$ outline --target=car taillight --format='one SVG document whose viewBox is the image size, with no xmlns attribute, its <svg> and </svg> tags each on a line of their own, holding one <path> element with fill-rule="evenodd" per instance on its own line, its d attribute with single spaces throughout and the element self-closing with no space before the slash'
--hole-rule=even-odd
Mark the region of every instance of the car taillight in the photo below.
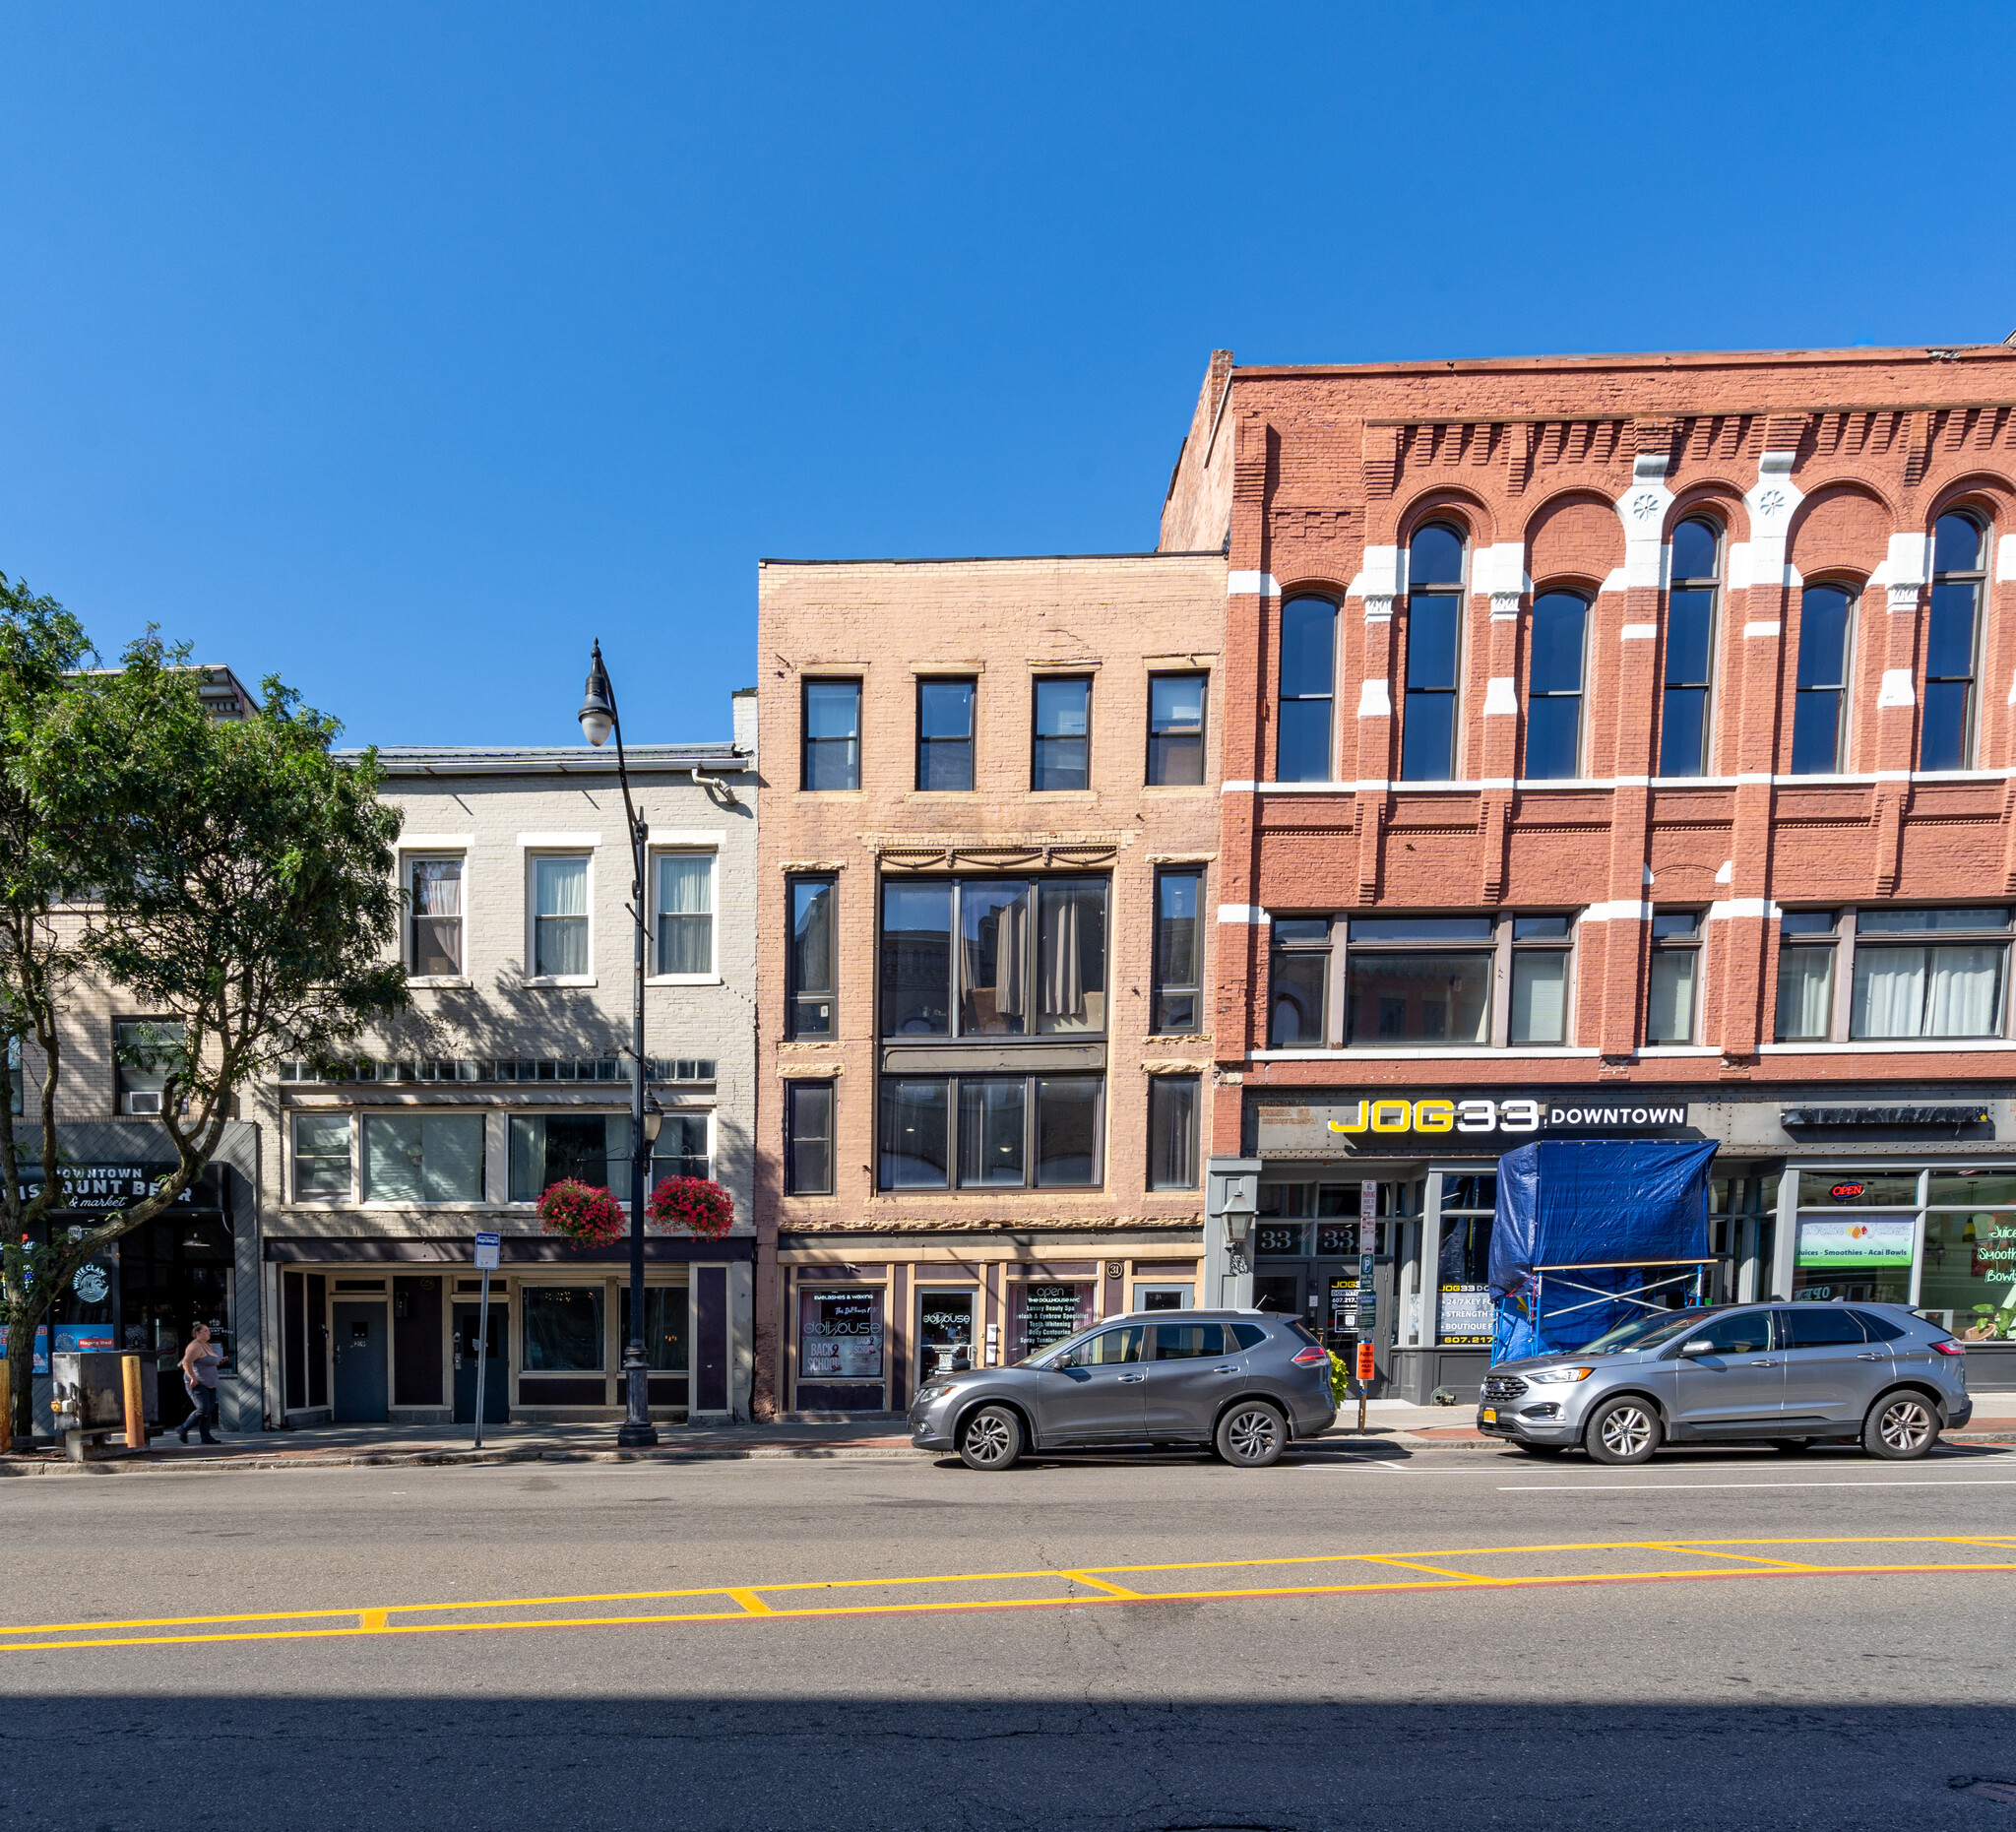
<svg viewBox="0 0 2016 1832">
<path fill-rule="evenodd" d="M 1931 1346 L 1935 1352 L 1948 1356 L 1964 1358 L 1967 1352 L 1961 1344 L 1951 1339 L 1933 1341 Z"/>
<path fill-rule="evenodd" d="M 1313 1345 L 1301 1350 L 1291 1358 L 1294 1364 L 1312 1365 L 1328 1361 L 1328 1353 L 1320 1347 Z"/>
</svg>

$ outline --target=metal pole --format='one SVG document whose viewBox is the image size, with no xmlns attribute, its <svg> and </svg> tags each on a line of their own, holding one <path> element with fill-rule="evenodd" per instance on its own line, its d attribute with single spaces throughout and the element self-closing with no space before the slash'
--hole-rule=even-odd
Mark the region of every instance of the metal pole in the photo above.
<svg viewBox="0 0 2016 1832">
<path fill-rule="evenodd" d="M 476 1362 L 473 1449 L 482 1448 L 482 1436 L 488 1334 L 488 1296 L 490 1270 L 486 1263 L 480 1270 L 480 1292 L 477 1338 L 475 1347 Z"/>
<path fill-rule="evenodd" d="M 647 826 L 636 814 L 630 793 L 619 717 L 612 683 L 609 692 L 619 778 L 632 846 L 634 941 L 631 1134 L 630 1332 L 624 1355 L 626 1416 L 617 1440 L 622 1448 L 654 1447 L 660 1439 L 649 1418 L 647 1358 L 644 1343 L 645 1266 L 645 1190 L 650 1145 L 644 1134 L 647 1072 L 645 1020 Z"/>
</svg>

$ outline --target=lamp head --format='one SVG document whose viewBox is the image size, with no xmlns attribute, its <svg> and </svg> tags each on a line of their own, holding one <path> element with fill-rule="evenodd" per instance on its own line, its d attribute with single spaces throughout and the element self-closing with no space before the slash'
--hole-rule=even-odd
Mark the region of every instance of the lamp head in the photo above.
<svg viewBox="0 0 2016 1832">
<path fill-rule="evenodd" d="M 1242 1246 L 1248 1237 L 1253 1220 L 1253 1212 L 1244 1210 L 1232 1210 L 1225 1212 L 1224 1218 L 1228 1244 L 1234 1247 Z"/>
<path fill-rule="evenodd" d="M 593 647 L 590 672 L 587 679 L 584 700 L 578 716 L 583 731 L 592 746 L 599 747 L 606 742 L 614 727 L 615 712 L 609 681 L 597 640 Z"/>
<path fill-rule="evenodd" d="M 647 1144 L 655 1144 L 662 1130 L 664 1114 L 654 1092 L 647 1087 L 642 1121 L 643 1138 Z"/>
</svg>

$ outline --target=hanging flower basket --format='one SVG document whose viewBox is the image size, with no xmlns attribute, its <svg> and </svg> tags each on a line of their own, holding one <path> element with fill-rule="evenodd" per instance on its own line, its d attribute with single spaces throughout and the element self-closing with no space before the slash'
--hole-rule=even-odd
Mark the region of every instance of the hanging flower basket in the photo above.
<svg viewBox="0 0 2016 1832">
<path fill-rule="evenodd" d="M 731 1196 L 718 1183 L 708 1179 L 669 1175 L 659 1182 L 647 1200 L 646 1213 L 653 1222 L 662 1226 L 682 1228 L 701 1239 L 719 1239 L 731 1229 L 734 1217 Z"/>
<path fill-rule="evenodd" d="M 540 1197 L 537 1212 L 546 1231 L 569 1237 L 577 1247 L 613 1245 L 627 1233 L 627 1220 L 623 1207 L 609 1190 L 570 1178 L 551 1184 Z"/>
</svg>

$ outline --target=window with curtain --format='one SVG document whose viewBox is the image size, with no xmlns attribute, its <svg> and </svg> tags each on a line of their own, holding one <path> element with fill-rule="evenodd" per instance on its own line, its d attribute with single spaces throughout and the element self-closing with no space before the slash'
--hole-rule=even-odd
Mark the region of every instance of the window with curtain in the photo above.
<svg viewBox="0 0 2016 1832">
<path fill-rule="evenodd" d="M 834 913 L 837 894 L 836 879 L 824 876 L 789 879 L 788 886 L 789 931 L 788 1027 L 793 1038 L 827 1038 L 835 1035 L 836 1005 Z"/>
<path fill-rule="evenodd" d="M 1276 1048 L 1320 1048 L 1326 1042 L 1327 995 L 1332 926 L 1328 917 L 1277 917 L 1271 927 L 1269 1046 Z"/>
<path fill-rule="evenodd" d="M 989 878 L 885 884 L 881 956 L 881 1034 L 886 1037 L 1007 1038 L 1103 1033 L 1106 1025 L 1106 881 L 1102 878 Z"/>
<path fill-rule="evenodd" d="M 787 1195 L 831 1195 L 835 1188 L 834 1115 L 835 1084 L 829 1081 L 802 1081 L 794 1079 L 785 1083 L 785 1167 Z"/>
<path fill-rule="evenodd" d="M 598 1285 L 519 1288 L 522 1327 L 522 1368 L 528 1372 L 591 1372 L 604 1369 L 604 1289 Z"/>
<path fill-rule="evenodd" d="M 1201 949 L 1200 907 L 1203 877 L 1201 870 L 1173 869 L 1159 871 L 1156 882 L 1157 911 L 1154 942 L 1153 1030 L 1165 1034 L 1195 1032 L 1201 1028 Z"/>
<path fill-rule="evenodd" d="M 1456 777 L 1457 708 L 1466 549 L 1465 535 L 1448 524 L 1429 523 L 1415 535 L 1409 552 L 1401 777 L 1411 781 L 1448 781 Z"/>
<path fill-rule="evenodd" d="M 1102 1179 L 1103 1077 L 988 1074 L 972 1076 L 885 1077 L 879 1088 L 880 1189 L 945 1189 L 953 1180 L 967 1188 L 1097 1187 Z"/>
<path fill-rule="evenodd" d="M 631 1169 L 630 1122 L 628 1114 L 511 1114 L 508 1124 L 508 1200 L 515 1202 L 536 1202 L 553 1183 L 571 1179 L 613 1191 L 623 1202 L 629 1200 Z"/>
<path fill-rule="evenodd" d="M 366 1202 L 473 1203 L 484 1200 L 484 1120 L 481 1112 L 367 1114 L 362 1116 L 363 1158 L 362 1197 Z"/>
<path fill-rule="evenodd" d="M 1805 586 L 1800 593 L 1798 645 L 1791 772 L 1795 774 L 1826 774 L 1845 769 L 1847 729 L 1846 718 L 1855 594 L 1849 586 L 1822 583 Z"/>
<path fill-rule="evenodd" d="M 1829 911 L 1787 911 L 1781 917 L 1775 1041 L 1825 1041 L 1832 1032 L 1836 961 L 1838 944 L 1836 913 Z"/>
<path fill-rule="evenodd" d="M 1333 603 L 1319 599 L 1298 598 L 1284 603 L 1281 616 L 1280 697 L 1276 780 L 1283 782 L 1322 782 L 1333 778 L 1333 716 L 1338 611 Z"/>
<path fill-rule="evenodd" d="M 1089 788 L 1090 700 L 1093 686 L 1090 677 L 1039 678 L 1034 685 L 1033 705 L 1032 787 L 1033 791 L 1081 790 Z"/>
<path fill-rule="evenodd" d="M 1977 1038 L 2000 1036 L 2002 1029 L 2002 997 L 2008 946 L 2008 909 L 1885 910 L 1857 912 L 1850 1022 L 1852 1039 Z"/>
<path fill-rule="evenodd" d="M 1701 976 L 1702 917 L 1698 912 L 1657 912 L 1652 918 L 1652 954 L 1646 1036 L 1650 1043 L 1689 1043 L 1694 1042 Z"/>
<path fill-rule="evenodd" d="M 652 1187 L 667 1176 L 714 1178 L 711 1112 L 699 1109 L 670 1110 L 663 1114 L 658 1138 L 654 1141 L 647 1184 Z M 624 1168 L 627 1175 L 628 1161 L 625 1157 Z"/>
<path fill-rule="evenodd" d="M 460 856 L 431 858 L 415 858 L 409 860 L 409 971 L 417 978 L 459 978 L 464 970 L 463 904 L 464 859 Z"/>
<path fill-rule="evenodd" d="M 803 751 L 800 782 L 806 791 L 856 790 L 860 788 L 860 680 L 805 680 L 802 705 Z"/>
<path fill-rule="evenodd" d="M 584 977 L 590 972 L 589 900 L 589 859 L 585 856 L 543 856 L 535 858 L 535 975 L 539 978 Z"/>
<path fill-rule="evenodd" d="M 1148 1188 L 1155 1190 L 1188 1190 L 1197 1187 L 1201 1103 L 1200 1078 L 1196 1076 L 1160 1075 L 1149 1078 L 1149 1152 Z"/>
<path fill-rule="evenodd" d="M 293 1147 L 294 1194 L 296 1200 L 348 1199 L 352 1185 L 351 1149 L 351 1116 L 346 1112 L 299 1112 L 293 1118 Z"/>
<path fill-rule="evenodd" d="M 1984 528 L 1966 514 L 1950 514 L 1939 519 L 1934 532 L 1930 618 L 1926 630 L 1924 694 L 1921 726 L 1919 767 L 1923 770 L 1963 769 L 1972 764 L 1975 686 L 1987 543 Z"/>
<path fill-rule="evenodd" d="M 1568 593 L 1550 592 L 1536 597 L 1531 615 L 1531 637 L 1524 773 L 1528 779 L 1548 780 L 1574 778 L 1579 774 L 1588 605 L 1584 600 Z"/>
<path fill-rule="evenodd" d="M 658 860 L 657 974 L 710 976 L 715 972 L 713 895 L 716 855 L 711 853 L 662 853 Z"/>
<path fill-rule="evenodd" d="M 1204 782 L 1204 726 L 1207 676 L 1201 673 L 1152 675 L 1149 682 L 1150 696 L 1149 742 L 1146 782 L 1152 786 L 1195 786 Z"/>
<path fill-rule="evenodd" d="M 1710 709 L 1720 578 L 1721 529 L 1704 518 L 1683 521 L 1673 532 L 1662 673 L 1659 774 L 1664 777 L 1698 776 L 1707 773 L 1711 724 Z"/>
<path fill-rule="evenodd" d="M 1566 915 L 1515 916 L 1511 921 L 1511 967 L 1510 1007 L 1507 1042 L 1514 1045 L 1556 1045 L 1565 1042 L 1570 983 L 1572 921 Z"/>
<path fill-rule="evenodd" d="M 920 679 L 917 684 L 917 730 L 916 789 L 925 791 L 971 791 L 974 787 L 974 722 L 976 681 L 970 679 Z"/>
</svg>

